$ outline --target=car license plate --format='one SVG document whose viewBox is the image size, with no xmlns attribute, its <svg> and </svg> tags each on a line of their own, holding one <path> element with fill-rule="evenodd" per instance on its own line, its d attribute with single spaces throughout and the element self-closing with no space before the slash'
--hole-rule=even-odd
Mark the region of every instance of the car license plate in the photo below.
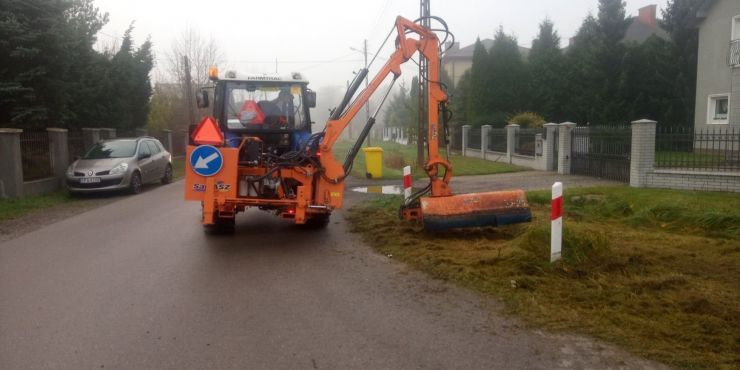
<svg viewBox="0 0 740 370">
<path fill-rule="evenodd" d="M 97 177 L 85 177 L 87 178 L 82 178 L 80 179 L 80 183 L 84 184 L 99 183 L 101 182 L 101 178 Z"/>
</svg>

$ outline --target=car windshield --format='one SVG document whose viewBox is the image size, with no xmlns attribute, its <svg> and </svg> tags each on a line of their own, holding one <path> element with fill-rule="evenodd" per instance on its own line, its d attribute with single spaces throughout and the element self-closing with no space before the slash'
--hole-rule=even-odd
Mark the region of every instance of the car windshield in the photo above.
<svg viewBox="0 0 740 370">
<path fill-rule="evenodd" d="M 94 146 L 85 154 L 84 159 L 96 159 L 119 158 L 133 157 L 136 149 L 136 140 L 117 140 L 107 142 L 99 143 Z"/>
<path fill-rule="evenodd" d="M 301 84 L 278 83 L 242 82 L 232 82 L 227 85 L 226 105 L 227 125 L 229 129 L 304 129 L 308 124 L 302 99 L 302 93 L 303 89 Z"/>
</svg>

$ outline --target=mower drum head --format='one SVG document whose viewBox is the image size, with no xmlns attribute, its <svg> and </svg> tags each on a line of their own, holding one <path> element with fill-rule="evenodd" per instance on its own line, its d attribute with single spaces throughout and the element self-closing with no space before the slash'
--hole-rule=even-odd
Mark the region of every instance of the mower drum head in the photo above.
<svg viewBox="0 0 740 370">
<path fill-rule="evenodd" d="M 492 226 L 501 226 L 531 221 L 531 212 L 524 191 L 520 190 L 464 194 L 439 197 L 421 197 L 421 212 L 423 227 L 427 230 L 441 230 L 453 228 L 458 228 Z"/>
</svg>

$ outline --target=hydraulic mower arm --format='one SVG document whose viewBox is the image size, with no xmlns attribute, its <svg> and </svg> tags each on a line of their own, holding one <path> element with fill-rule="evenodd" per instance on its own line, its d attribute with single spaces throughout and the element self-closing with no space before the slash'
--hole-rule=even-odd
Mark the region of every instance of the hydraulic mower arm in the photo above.
<svg viewBox="0 0 740 370">
<path fill-rule="evenodd" d="M 396 49 L 374 78 L 345 111 L 347 105 L 367 73 L 367 68 L 359 72 L 341 104 L 335 109 L 327 123 L 320 146 L 322 175 L 317 188 L 316 199 L 335 208 L 341 207 L 344 188 L 344 178 L 349 174 L 353 160 L 375 121 L 379 108 L 367 123 L 343 165 L 338 162 L 333 151 L 334 145 L 342 132 L 389 75 L 393 74 L 393 83 L 401 74 L 401 65 L 409 60 L 417 52 L 428 61 L 428 75 L 418 77 L 429 82 L 426 96 L 428 117 L 426 139 L 428 158 L 423 168 L 430 180 L 429 197 L 420 198 L 420 202 L 404 205 L 402 216 L 411 220 L 423 220 L 426 228 L 436 228 L 494 225 L 529 221 L 531 216 L 523 191 L 471 194 L 453 196 L 449 185 L 452 175 L 452 164 L 439 154 L 439 136 L 447 134 L 440 126 L 440 111 L 444 108 L 448 98 L 440 82 L 440 41 L 432 30 L 399 16 L 396 20 L 395 28 L 397 33 Z M 384 102 L 390 92 L 390 88 L 381 101 Z"/>
</svg>

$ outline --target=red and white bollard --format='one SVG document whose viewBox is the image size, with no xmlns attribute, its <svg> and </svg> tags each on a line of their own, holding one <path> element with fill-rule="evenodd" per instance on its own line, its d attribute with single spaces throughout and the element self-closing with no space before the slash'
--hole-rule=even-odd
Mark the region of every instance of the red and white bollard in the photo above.
<svg viewBox="0 0 740 370">
<path fill-rule="evenodd" d="M 551 257 L 550 255 L 551 262 L 555 262 L 561 258 L 562 242 L 562 230 L 563 222 L 562 218 L 563 214 L 563 184 L 560 182 L 556 182 L 552 187 L 551 219 Z"/>
<path fill-rule="evenodd" d="M 403 179 L 404 195 L 404 199 L 407 200 L 411 197 L 412 191 L 412 184 L 411 167 L 407 166 L 403 168 Z"/>
</svg>

